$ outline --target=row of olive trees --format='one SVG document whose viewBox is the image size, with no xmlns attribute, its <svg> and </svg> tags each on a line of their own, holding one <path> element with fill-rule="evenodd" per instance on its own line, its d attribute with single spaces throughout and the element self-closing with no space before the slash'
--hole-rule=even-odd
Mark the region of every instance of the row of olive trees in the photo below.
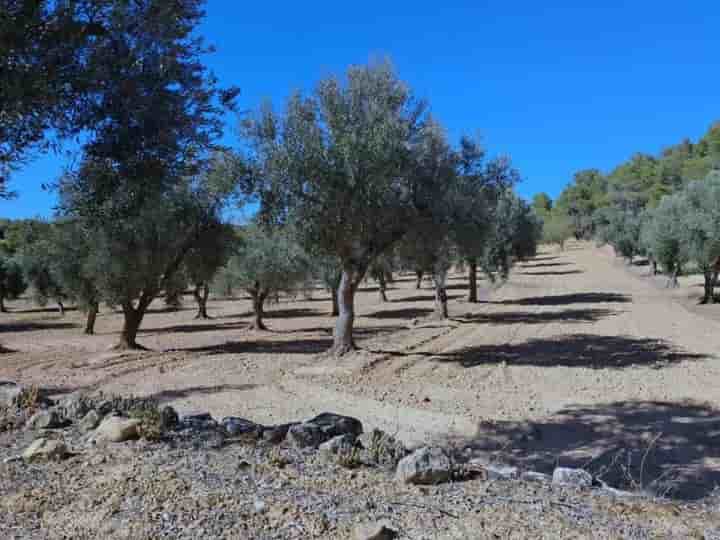
<svg viewBox="0 0 720 540">
<path fill-rule="evenodd" d="M 595 218 L 598 239 L 613 246 L 617 254 L 631 261 L 636 256 L 647 256 L 655 274 L 660 269 L 669 277 L 668 286 L 677 286 L 677 276 L 690 264 L 695 265 L 704 276 L 704 288 L 703 303 L 714 303 L 714 291 L 720 269 L 720 172 L 713 171 L 703 180 L 692 182 L 677 192 L 663 197 L 657 207 L 643 209 L 629 202 L 602 209 L 596 213 Z"/>
</svg>

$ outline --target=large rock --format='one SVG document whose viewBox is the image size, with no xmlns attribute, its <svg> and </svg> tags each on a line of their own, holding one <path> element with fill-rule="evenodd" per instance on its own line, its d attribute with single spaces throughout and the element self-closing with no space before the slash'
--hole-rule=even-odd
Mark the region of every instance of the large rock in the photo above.
<svg viewBox="0 0 720 540">
<path fill-rule="evenodd" d="M 63 426 L 63 418 L 53 409 L 44 409 L 46 410 L 41 410 L 36 413 L 28 420 L 27 427 L 34 430 L 45 429 L 55 429 Z"/>
<path fill-rule="evenodd" d="M 320 444 L 340 435 L 348 434 L 356 437 L 363 432 L 362 423 L 356 418 L 330 413 L 323 413 L 301 424 L 294 425 L 289 428 L 287 438 L 296 446 L 301 448 L 310 447 L 317 448 Z"/>
<path fill-rule="evenodd" d="M 174 408 L 170 406 L 165 406 L 161 411 L 161 426 L 164 431 L 169 431 L 173 430 L 178 427 L 179 423 L 179 418 L 178 414 Z"/>
<path fill-rule="evenodd" d="M 436 447 L 424 447 L 419 449 L 402 459 L 397 466 L 395 476 L 395 480 L 408 484 L 436 484 L 445 482 L 451 479 L 452 471 L 451 461 L 448 455 L 442 448 Z"/>
<path fill-rule="evenodd" d="M 353 530 L 353 536 L 354 540 L 393 540 L 399 537 L 399 533 L 395 530 L 386 522 L 359 523 Z"/>
<path fill-rule="evenodd" d="M 208 412 L 201 412 L 199 413 L 195 413 L 183 416 L 179 423 L 179 427 L 182 429 L 207 430 L 218 428 L 218 424 Z"/>
<path fill-rule="evenodd" d="M 0 381 L 0 407 L 17 405 L 23 391 L 23 387 L 15 382 L 9 381 Z"/>
<path fill-rule="evenodd" d="M 42 438 L 38 438 L 22 453 L 22 458 L 28 462 L 47 461 L 58 461 L 64 459 L 68 454 L 67 448 L 63 441 Z"/>
<path fill-rule="evenodd" d="M 139 438 L 139 427 L 142 422 L 138 419 L 132 419 L 116 416 L 111 416 L 105 418 L 95 431 L 95 440 L 103 440 L 111 442 L 122 442 Z"/>
<path fill-rule="evenodd" d="M 553 471 L 552 483 L 556 485 L 561 485 L 579 487 L 590 487 L 593 482 L 593 478 L 591 474 L 582 469 L 558 467 Z"/>
<path fill-rule="evenodd" d="M 264 426 L 243 418 L 237 417 L 225 417 L 221 422 L 221 424 L 227 432 L 230 437 L 236 438 L 248 442 L 256 442 L 262 439 L 264 429 Z"/>
<path fill-rule="evenodd" d="M 356 444 L 356 439 L 354 435 L 348 434 L 344 434 L 335 437 L 319 445 L 319 451 L 323 453 L 336 455 L 353 449 Z"/>
<path fill-rule="evenodd" d="M 88 399 L 81 395 L 72 395 L 63 399 L 58 403 L 57 408 L 61 415 L 65 418 L 72 421 L 82 419 L 92 408 Z"/>
</svg>

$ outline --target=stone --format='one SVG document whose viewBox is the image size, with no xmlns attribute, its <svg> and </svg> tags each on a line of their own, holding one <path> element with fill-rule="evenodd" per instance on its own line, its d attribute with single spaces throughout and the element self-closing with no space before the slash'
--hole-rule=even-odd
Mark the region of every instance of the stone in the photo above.
<svg viewBox="0 0 720 540">
<path fill-rule="evenodd" d="M 370 523 L 361 523 L 354 527 L 353 532 L 353 536 L 354 540 L 393 540 L 399 537 L 399 533 L 389 526 L 388 522 L 372 522 Z"/>
<path fill-rule="evenodd" d="M 64 458 L 69 454 L 66 446 L 63 441 L 44 438 L 38 438 L 22 453 L 22 458 L 26 461 L 30 462 L 45 461 L 58 461 Z"/>
<path fill-rule="evenodd" d="M 289 423 L 273 426 L 266 426 L 263 432 L 262 437 L 264 441 L 273 444 L 278 444 L 282 442 L 287 436 L 289 429 L 293 426 L 298 425 L 298 423 Z"/>
<path fill-rule="evenodd" d="M 362 424 L 358 419 L 333 413 L 323 413 L 301 424 L 296 424 L 290 427 L 288 431 L 287 437 L 291 443 L 300 448 L 312 447 L 317 448 L 320 444 L 340 435 L 349 434 L 356 437 L 363 432 Z"/>
<path fill-rule="evenodd" d="M 482 467 L 487 476 L 487 480 L 511 480 L 519 478 L 519 471 L 517 467 L 504 465 L 497 465 L 487 464 Z"/>
<path fill-rule="evenodd" d="M 327 440 L 326 436 L 319 426 L 308 422 L 297 424 L 290 427 L 287 433 L 287 440 L 299 448 L 305 448 L 309 447 L 316 448 L 323 442 Z"/>
<path fill-rule="evenodd" d="M 118 416 L 109 416 L 104 419 L 95 431 L 95 439 L 99 440 L 103 440 L 111 442 L 122 442 L 139 438 L 139 433 L 138 429 L 141 424 L 141 420 L 137 419 L 131 419 Z"/>
<path fill-rule="evenodd" d="M 593 482 L 593 478 L 591 474 L 582 469 L 558 467 L 553 471 L 552 483 L 555 485 L 561 485 L 572 486 L 582 488 L 591 486 Z"/>
<path fill-rule="evenodd" d="M 205 412 L 195 413 L 181 417 L 179 428 L 186 429 L 204 430 L 217 428 L 218 424 L 209 413 Z"/>
<path fill-rule="evenodd" d="M 21 385 L 11 381 L 0 381 L 0 406 L 10 406 L 17 405 L 24 389 Z"/>
<path fill-rule="evenodd" d="M 58 412 L 52 409 L 44 409 L 46 410 L 41 410 L 36 413 L 28 420 L 27 425 L 28 429 L 38 430 L 41 429 L 55 429 L 63 426 L 63 422 L 61 417 Z"/>
<path fill-rule="evenodd" d="M 533 471 L 523 471 L 520 477 L 521 480 L 527 482 L 545 483 L 549 483 L 552 481 L 552 477 L 549 475 L 544 473 Z"/>
<path fill-rule="evenodd" d="M 400 460 L 396 468 L 395 479 L 403 483 L 410 484 L 437 484 L 450 480 L 452 473 L 451 462 L 449 456 L 442 448 L 436 447 L 422 447 Z"/>
<path fill-rule="evenodd" d="M 253 504 L 254 510 L 256 514 L 260 514 L 265 512 L 267 508 L 267 504 L 263 501 L 259 499 L 256 499 Z"/>
<path fill-rule="evenodd" d="M 264 426 L 243 418 L 237 417 L 225 417 L 221 422 L 221 424 L 227 432 L 230 437 L 237 438 L 247 442 L 256 442 L 262 439 L 263 436 Z"/>
<path fill-rule="evenodd" d="M 335 437 L 319 445 L 319 451 L 328 454 L 336 455 L 342 452 L 351 450 L 356 444 L 356 437 L 350 434 L 344 434 Z"/>
<path fill-rule="evenodd" d="M 703 540 L 720 540 L 720 528 L 715 528 L 711 529 L 706 529 L 703 534 Z"/>
<path fill-rule="evenodd" d="M 178 427 L 179 421 L 179 415 L 173 407 L 169 406 L 164 406 L 160 413 L 161 417 L 161 427 L 163 431 L 169 431 L 173 430 Z"/>
<path fill-rule="evenodd" d="M 102 417 L 98 411 L 94 410 L 90 410 L 79 422 L 79 426 L 82 431 L 86 433 L 96 429 L 102 420 Z"/>
</svg>

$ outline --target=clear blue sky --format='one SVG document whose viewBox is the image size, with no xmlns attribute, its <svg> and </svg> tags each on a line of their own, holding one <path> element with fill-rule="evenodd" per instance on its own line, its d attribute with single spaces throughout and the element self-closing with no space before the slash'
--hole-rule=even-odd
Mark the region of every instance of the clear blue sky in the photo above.
<svg viewBox="0 0 720 540">
<path fill-rule="evenodd" d="M 526 197 L 543 190 L 555 197 L 578 169 L 596 167 L 606 170 L 637 151 L 654 152 L 685 137 L 698 138 L 713 120 L 720 119 L 720 4 L 717 0 L 655 1 L 647 0 L 569 1 L 459 1 L 431 2 L 396 0 L 285 2 L 244 2 L 209 0 L 206 20 L 200 32 L 219 49 L 207 62 L 224 83 L 242 87 L 241 108 L 252 109 L 267 97 L 280 104 L 293 88 L 309 89 L 323 75 L 342 72 L 349 65 L 388 55 L 419 97 L 429 99 L 433 113 L 446 124 L 453 138 L 463 133 L 481 133 L 491 153 L 509 153 L 525 179 L 519 190 Z M 51 215 L 55 196 L 41 191 L 40 183 L 56 178 L 63 161 L 54 155 L 38 159 L 16 176 L 12 186 L 21 197 L 0 203 L 0 217 Z"/>
</svg>

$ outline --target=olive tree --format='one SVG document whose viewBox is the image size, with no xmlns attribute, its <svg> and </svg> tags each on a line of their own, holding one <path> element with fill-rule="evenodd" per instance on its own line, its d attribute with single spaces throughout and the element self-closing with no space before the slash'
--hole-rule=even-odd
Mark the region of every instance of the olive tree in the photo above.
<svg viewBox="0 0 720 540">
<path fill-rule="evenodd" d="M 265 300 L 274 293 L 292 290 L 296 286 L 304 281 L 309 271 L 309 267 L 306 255 L 290 233 L 285 230 L 270 230 L 254 225 L 244 229 L 236 251 L 227 264 L 227 271 L 233 286 L 246 290 L 252 299 L 253 315 L 252 327 L 257 330 L 267 330 L 263 320 Z"/>
<path fill-rule="evenodd" d="M 668 277 L 668 286 L 677 287 L 677 278 L 683 267 L 688 261 L 690 256 L 688 245 L 685 241 L 683 224 L 688 210 L 686 198 L 681 194 L 664 196 L 657 207 L 645 213 L 640 236 L 644 249 L 650 260 L 653 267 L 659 263 L 663 271 Z M 653 268 L 653 274 L 657 270 Z"/>
<path fill-rule="evenodd" d="M 387 250 L 411 229 L 416 213 L 414 197 L 416 178 L 411 174 L 416 140 L 422 128 L 425 107 L 413 99 L 408 86 L 399 79 L 390 65 L 382 63 L 375 65 L 350 67 L 344 82 L 333 76 L 322 80 L 311 95 L 292 94 L 283 115 L 278 115 L 267 106 L 244 124 L 244 135 L 251 149 L 248 161 L 256 176 L 265 182 L 263 192 L 268 193 L 297 228 L 299 237 L 308 251 L 316 250 L 339 259 L 342 271 L 338 294 L 339 314 L 335 328 L 332 351 L 338 356 L 356 348 L 353 338 L 355 293 L 373 260 Z"/>
<path fill-rule="evenodd" d="M 688 251 L 689 258 L 694 261 L 702 272 L 704 277 L 704 295 L 701 303 L 714 303 L 714 290 L 720 268 L 720 173 L 712 173 L 705 180 L 692 183 L 687 186 L 683 193 L 685 204 L 682 221 L 683 239 Z"/>
<path fill-rule="evenodd" d="M 7 254 L 0 252 L 0 313 L 6 313 L 5 300 L 7 299 L 12 300 L 18 298 L 25 290 L 27 286 L 23 273 L 21 264 L 13 257 Z"/>
<path fill-rule="evenodd" d="M 60 182 L 62 214 L 81 222 L 84 228 L 93 231 L 91 257 L 88 267 L 104 300 L 123 310 L 124 322 L 118 348 L 137 348 L 136 336 L 147 309 L 180 268 L 186 255 L 220 230 L 224 194 L 210 187 L 205 173 L 222 132 L 222 115 L 232 103 L 236 90 L 219 90 L 215 79 L 201 63 L 201 58 L 208 50 L 195 32 L 203 14 L 201 1 L 161 2 L 154 0 L 137 0 L 133 2 L 113 2 L 108 8 L 106 35 L 92 50 L 88 62 L 94 74 L 102 83 L 95 91 L 87 111 L 88 141 L 83 146 L 84 157 L 79 168 L 66 175 Z"/>
<path fill-rule="evenodd" d="M 571 239 L 574 235 L 575 228 L 571 220 L 562 212 L 549 212 L 543 221 L 543 236 L 542 241 L 548 244 L 558 244 L 563 251 L 567 240 Z"/>
</svg>

